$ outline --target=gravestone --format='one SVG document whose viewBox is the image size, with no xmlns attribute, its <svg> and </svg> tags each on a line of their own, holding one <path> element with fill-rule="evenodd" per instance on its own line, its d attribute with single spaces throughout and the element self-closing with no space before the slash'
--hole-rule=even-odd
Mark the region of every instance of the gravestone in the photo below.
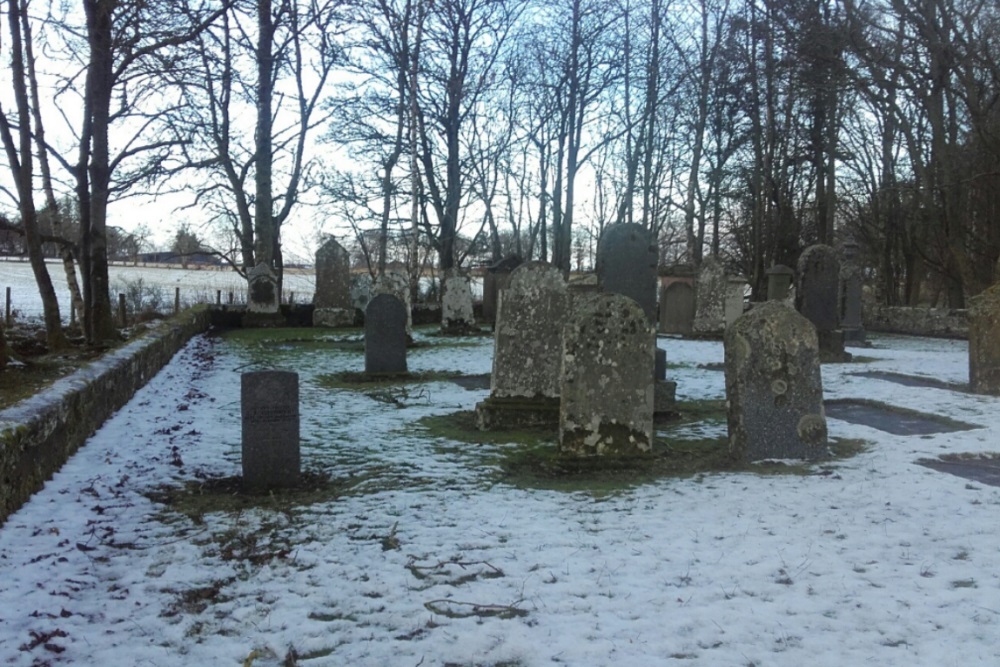
<svg viewBox="0 0 1000 667">
<path fill-rule="evenodd" d="M 841 321 L 840 327 L 844 333 L 844 342 L 859 345 L 865 344 L 866 337 L 862 319 L 863 277 L 858 255 L 859 245 L 852 239 L 848 239 L 842 246 L 843 261 L 840 270 L 840 293 L 841 297 L 840 308 Z"/>
<path fill-rule="evenodd" d="M 730 455 L 745 462 L 767 459 L 815 459 L 827 456 L 827 429 L 824 413 L 818 342 L 815 327 L 804 317 L 783 302 L 769 301 L 757 306 L 737 320 L 726 332 L 724 338 L 727 411 Z"/>
<path fill-rule="evenodd" d="M 667 379 L 667 365 L 666 350 L 657 347 L 653 350 L 655 354 L 654 369 L 654 418 L 664 418 L 674 414 L 676 405 L 676 389 L 677 383 Z"/>
<path fill-rule="evenodd" d="M 494 349 L 490 396 L 476 407 L 477 423 L 481 429 L 557 423 L 562 352 L 562 328 L 566 318 L 568 298 L 566 285 L 560 270 L 544 262 L 533 261 L 522 264 L 511 273 L 508 286 L 500 292 L 494 336 Z"/>
<path fill-rule="evenodd" d="M 695 295 L 695 316 L 692 326 L 693 334 L 713 336 L 721 335 L 725 329 L 726 321 L 725 305 L 727 296 L 728 284 L 727 278 L 723 264 L 715 256 L 707 256 L 703 260 L 698 273 Z"/>
<path fill-rule="evenodd" d="M 316 288 L 314 297 L 313 326 L 338 327 L 351 326 L 354 322 L 354 310 L 350 293 L 351 287 L 350 256 L 347 250 L 331 237 L 319 249 L 316 254 Z"/>
<path fill-rule="evenodd" d="M 640 224 L 616 224 L 608 227 L 601 236 L 597 250 L 596 271 L 600 288 L 605 292 L 621 294 L 635 300 L 643 310 L 651 324 L 656 322 L 657 312 L 656 297 L 658 251 L 648 231 Z"/>
<path fill-rule="evenodd" d="M 350 297 L 352 307 L 357 311 L 364 312 L 372 296 L 373 280 L 369 273 L 365 273 L 352 277 L 350 287 Z"/>
<path fill-rule="evenodd" d="M 488 267 L 484 276 L 483 289 L 483 320 L 491 324 L 495 323 L 499 293 L 508 286 L 512 272 L 524 262 L 518 255 L 510 255 Z"/>
<path fill-rule="evenodd" d="M 995 285 L 970 300 L 969 316 L 969 377 L 971 390 L 976 393 L 995 395 L 1000 395 L 1000 285 Z"/>
<path fill-rule="evenodd" d="M 406 321 L 405 330 L 407 337 L 412 337 L 412 304 L 408 278 L 403 273 L 388 270 L 382 275 L 376 276 L 373 282 L 370 294 L 371 298 L 381 294 L 390 294 L 403 302 L 406 314 Z"/>
<path fill-rule="evenodd" d="M 659 307 L 659 317 L 658 332 L 663 333 L 688 335 L 692 333 L 696 304 L 694 282 L 694 270 L 690 266 L 673 267 L 661 280 Z"/>
<path fill-rule="evenodd" d="M 285 323 L 280 313 L 280 296 L 276 277 L 272 269 L 261 262 L 247 272 L 248 290 L 247 308 L 243 318 L 243 326 L 248 327 L 258 327 L 279 326 Z"/>
<path fill-rule="evenodd" d="M 369 375 L 398 375 L 407 373 L 406 347 L 408 339 L 406 329 L 406 307 L 402 300 L 391 294 L 384 293 L 373 296 L 365 312 L 365 373 Z"/>
<path fill-rule="evenodd" d="M 454 271 L 448 271 L 443 279 L 441 301 L 441 328 L 443 333 L 463 335 L 477 331 L 473 309 L 473 301 L 469 277 Z"/>
<path fill-rule="evenodd" d="M 845 353 L 843 332 L 840 328 L 839 290 L 840 282 L 840 265 L 834 249 L 828 245 L 816 244 L 805 249 L 799 258 L 797 271 L 798 281 L 796 288 L 796 309 L 816 327 L 819 343 L 821 357 L 824 362 L 838 362 L 850 360 L 850 355 Z"/>
<path fill-rule="evenodd" d="M 299 381 L 296 373 L 283 371 L 261 371 L 241 374 L 242 456 L 243 481 L 245 486 L 252 489 L 261 489 L 295 486 L 299 481 L 300 465 Z"/>
<path fill-rule="evenodd" d="M 653 434 L 654 387 L 653 379 L 655 331 L 646 314 L 633 299 L 617 294 L 582 290 L 571 294 L 570 309 L 563 331 L 563 354 L 560 390 L 560 416 L 559 433 L 560 451 L 576 456 L 613 455 L 639 455 L 651 451 Z"/>
<path fill-rule="evenodd" d="M 778 264 L 771 267 L 765 272 L 768 278 L 767 293 L 767 300 L 772 301 L 783 301 L 789 298 L 795 274 L 794 270 L 787 266 Z"/>
<path fill-rule="evenodd" d="M 727 279 L 727 292 L 724 306 L 726 327 L 730 325 L 743 314 L 745 303 L 745 290 L 747 283 L 745 278 L 741 276 L 729 276 Z"/>
</svg>

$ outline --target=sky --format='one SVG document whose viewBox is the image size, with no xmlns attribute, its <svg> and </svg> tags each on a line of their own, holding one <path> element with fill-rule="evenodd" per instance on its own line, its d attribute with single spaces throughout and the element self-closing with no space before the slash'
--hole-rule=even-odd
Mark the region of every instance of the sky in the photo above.
<svg viewBox="0 0 1000 667">
<path fill-rule="evenodd" d="M 708 473 L 630 485 L 611 490 L 509 484 L 497 469 L 496 459 L 517 444 L 467 444 L 422 428 L 419 418 L 470 409 L 488 394 L 438 378 L 379 395 L 332 387 L 323 379 L 331 373 L 363 369 L 358 332 L 337 332 L 318 342 L 198 336 L 96 434 L 0 531 L 0 664 L 277 665 L 293 651 L 300 665 L 678 665 L 791 666 L 1000 664 L 1000 552 L 996 532 L 1000 489 L 933 470 L 915 462 L 947 454 L 995 452 L 1000 434 L 1000 399 L 945 389 L 907 386 L 857 373 L 878 370 L 959 383 L 968 382 L 966 342 L 876 335 L 854 363 L 823 366 L 825 397 L 875 400 L 966 422 L 969 430 L 905 436 L 830 418 L 830 436 L 866 440 L 864 453 L 811 468 L 814 474 Z M 303 468 L 328 473 L 343 491 L 339 496 L 251 506 L 166 504 L 173 493 L 240 472 L 239 374 L 264 367 L 299 372 Z M 723 373 L 703 367 L 723 361 L 722 343 L 660 337 L 681 401 L 724 398 Z M 492 340 L 488 337 L 449 340 L 422 331 L 408 359 L 411 372 L 476 375 L 491 371 Z M 725 435 L 723 420 L 658 429 L 658 438 L 683 442 Z"/>
</svg>

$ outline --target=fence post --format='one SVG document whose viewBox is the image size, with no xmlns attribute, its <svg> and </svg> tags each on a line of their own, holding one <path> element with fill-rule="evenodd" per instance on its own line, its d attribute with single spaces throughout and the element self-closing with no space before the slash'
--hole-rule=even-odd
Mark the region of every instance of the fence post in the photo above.
<svg viewBox="0 0 1000 667">
<path fill-rule="evenodd" d="M 179 312 L 180 308 L 180 287 L 175 287 L 174 312 L 175 316 Z"/>
<path fill-rule="evenodd" d="M 11 297 L 12 289 L 9 285 L 6 289 L 5 314 L 5 324 L 7 328 L 10 328 L 12 324 L 11 309 Z"/>
<path fill-rule="evenodd" d="M 216 299 L 216 305 L 221 305 L 222 303 L 222 299 L 221 294 L 222 296 L 222 292 L 221 290 L 217 290 Z"/>
<path fill-rule="evenodd" d="M 118 315 L 119 321 L 122 327 L 127 326 L 126 297 L 125 293 L 118 293 Z"/>
</svg>

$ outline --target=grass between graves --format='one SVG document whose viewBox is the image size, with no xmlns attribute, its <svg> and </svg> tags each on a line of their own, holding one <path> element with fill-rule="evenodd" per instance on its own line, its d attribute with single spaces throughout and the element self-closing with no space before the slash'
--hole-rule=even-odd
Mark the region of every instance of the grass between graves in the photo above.
<svg viewBox="0 0 1000 667">
<path fill-rule="evenodd" d="M 521 488 L 592 492 L 599 495 L 626 489 L 665 478 L 701 478 L 712 473 L 743 472 L 760 474 L 835 475 L 831 461 L 850 457 L 865 450 L 868 444 L 860 440 L 835 439 L 830 443 L 831 458 L 821 462 L 811 463 L 764 462 L 749 464 L 730 457 L 726 435 L 702 437 L 681 434 L 683 427 L 692 425 L 721 426 L 721 433 L 725 433 L 725 403 L 719 399 L 679 403 L 677 419 L 657 426 L 658 436 L 650 453 L 642 456 L 592 457 L 565 456 L 558 450 L 556 429 L 540 428 L 485 431 L 477 430 L 474 414 L 468 411 L 425 417 L 418 422 L 431 437 L 471 445 L 494 445 L 481 451 L 442 443 L 439 448 L 442 453 L 483 459 L 498 470 L 496 481 Z"/>
</svg>

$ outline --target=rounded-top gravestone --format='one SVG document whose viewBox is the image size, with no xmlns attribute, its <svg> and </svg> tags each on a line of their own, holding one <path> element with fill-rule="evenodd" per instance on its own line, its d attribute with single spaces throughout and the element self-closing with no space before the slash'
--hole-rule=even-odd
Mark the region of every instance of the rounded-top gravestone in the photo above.
<svg viewBox="0 0 1000 667">
<path fill-rule="evenodd" d="M 769 301 L 760 304 L 741 317 L 726 330 L 724 338 L 727 410 L 730 454 L 735 458 L 746 461 L 769 459 L 813 459 L 827 456 L 827 427 L 824 415 L 818 339 L 814 325 L 788 305 L 778 301 Z"/>
<path fill-rule="evenodd" d="M 840 324 L 839 301 L 840 265 L 836 252 L 830 245 L 817 244 L 808 247 L 802 253 L 798 261 L 796 297 L 796 309 L 816 326 L 817 330 L 828 331 L 839 329 Z"/>
<path fill-rule="evenodd" d="M 317 251 L 315 260 L 316 272 L 316 287 L 313 302 L 314 306 L 313 319 L 314 326 L 342 327 L 352 325 L 354 320 L 354 309 L 351 298 L 350 254 L 335 239 L 330 238 Z"/>
</svg>

